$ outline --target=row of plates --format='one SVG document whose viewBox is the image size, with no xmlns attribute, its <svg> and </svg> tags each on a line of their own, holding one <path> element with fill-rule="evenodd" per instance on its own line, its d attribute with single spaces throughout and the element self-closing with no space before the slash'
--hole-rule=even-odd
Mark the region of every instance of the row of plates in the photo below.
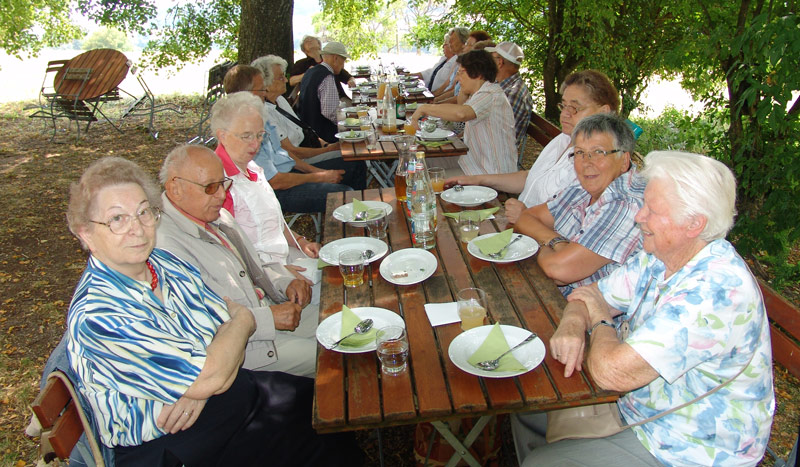
<svg viewBox="0 0 800 467">
<path fill-rule="evenodd" d="M 339 132 L 334 135 L 337 138 L 342 141 L 349 142 L 359 142 L 366 139 L 366 133 L 360 130 L 360 123 L 357 125 L 347 125 L 344 120 L 338 123 L 345 128 L 352 128 L 352 130 L 343 132 Z M 442 129 L 437 129 L 432 132 L 420 132 L 416 134 L 418 139 L 426 141 L 443 141 L 448 139 L 455 134 L 454 132 Z M 375 123 L 379 125 L 381 123 L 377 122 Z M 359 127 L 359 131 L 355 129 Z"/>
<path fill-rule="evenodd" d="M 448 349 L 448 355 L 450 359 L 458 368 L 472 375 L 490 378 L 504 378 L 516 376 L 526 373 L 534 369 L 543 361 L 546 351 L 542 340 L 538 339 L 513 351 L 512 355 L 524 366 L 524 370 L 510 372 L 482 370 L 471 365 L 468 360 L 485 340 L 493 326 L 488 325 L 475 328 L 461 333 L 452 341 Z M 402 317 L 390 310 L 374 307 L 361 307 L 351 309 L 361 319 L 371 318 L 375 329 L 393 325 L 406 327 Z M 316 335 L 318 342 L 326 348 L 330 347 L 341 337 L 342 315 L 339 311 L 321 322 L 317 328 Z M 520 343 L 530 335 L 530 331 L 518 327 L 506 325 L 499 325 L 510 347 Z M 342 353 L 359 353 L 372 352 L 376 350 L 376 342 L 370 342 L 362 346 L 356 347 L 340 346 L 333 350 Z"/>
</svg>

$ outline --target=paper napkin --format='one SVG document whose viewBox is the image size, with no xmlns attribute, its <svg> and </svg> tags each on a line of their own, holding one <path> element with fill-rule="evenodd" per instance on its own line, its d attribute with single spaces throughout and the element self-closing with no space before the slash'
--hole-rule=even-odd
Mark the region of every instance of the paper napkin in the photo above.
<svg viewBox="0 0 800 467">
<path fill-rule="evenodd" d="M 499 207 L 495 207 L 491 208 L 477 210 L 474 210 L 474 212 L 478 212 L 480 216 L 481 221 L 494 218 L 493 214 L 499 210 Z M 460 212 L 453 212 L 451 213 L 444 213 L 445 216 L 458 220 Z"/>
<path fill-rule="evenodd" d="M 292 262 L 292 266 L 293 265 L 301 267 L 306 269 L 303 271 L 299 271 L 299 273 L 310 280 L 314 284 L 318 283 L 321 279 L 321 271 L 319 270 L 318 263 L 322 260 L 311 258 L 298 258 Z"/>
<path fill-rule="evenodd" d="M 456 302 L 450 302 L 448 303 L 430 303 L 424 305 L 425 311 L 432 326 L 434 327 L 451 323 L 460 322 L 460 318 L 458 315 Z"/>
<path fill-rule="evenodd" d="M 369 209 L 369 206 L 360 200 L 356 199 L 353 199 L 352 201 L 353 215 L 352 213 L 353 219 L 355 218 L 355 214 L 358 213 L 366 211 Z"/>
<path fill-rule="evenodd" d="M 342 311 L 342 318 L 341 322 L 342 326 L 340 336 L 342 338 L 353 332 L 354 328 L 362 319 L 357 316 L 350 308 L 343 304 Z M 369 332 L 362 334 L 354 334 L 343 341 L 339 346 L 356 347 L 361 347 L 368 344 L 376 339 L 376 330 L 374 326 Z"/>
<path fill-rule="evenodd" d="M 474 243 L 484 255 L 488 255 L 499 252 L 503 248 L 510 243 L 513 233 L 513 229 L 508 229 L 490 237 L 477 240 L 474 241 Z"/>
<path fill-rule="evenodd" d="M 420 144 L 430 148 L 436 148 L 449 144 L 451 144 L 451 141 L 447 140 L 443 141 L 432 141 L 420 140 L 419 143 Z"/>
<path fill-rule="evenodd" d="M 488 360 L 493 360 L 510 349 L 510 347 L 498 323 L 495 323 L 491 330 L 482 344 L 467 361 L 474 366 L 478 363 Z M 511 352 L 502 358 L 499 363 L 499 367 L 495 371 L 507 371 L 509 372 L 526 370 L 526 367 L 519 362 Z"/>
</svg>

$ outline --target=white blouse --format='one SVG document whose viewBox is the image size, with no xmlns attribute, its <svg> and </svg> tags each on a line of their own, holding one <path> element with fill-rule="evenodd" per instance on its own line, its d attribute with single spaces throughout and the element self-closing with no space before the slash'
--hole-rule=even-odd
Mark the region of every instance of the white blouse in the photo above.
<svg viewBox="0 0 800 467">
<path fill-rule="evenodd" d="M 577 181 L 572 160 L 569 156 L 571 149 L 571 136 L 562 132 L 545 146 L 528 173 L 524 188 L 518 199 L 528 207 L 534 206 L 545 203 L 565 188 Z"/>
</svg>

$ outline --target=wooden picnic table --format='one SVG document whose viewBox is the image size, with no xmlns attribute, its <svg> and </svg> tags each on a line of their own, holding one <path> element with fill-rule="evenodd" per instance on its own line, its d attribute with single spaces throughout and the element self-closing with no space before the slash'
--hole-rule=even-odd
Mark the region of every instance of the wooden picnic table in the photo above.
<svg viewBox="0 0 800 467">
<path fill-rule="evenodd" d="M 541 271 L 534 257 L 515 263 L 490 263 L 471 256 L 457 238 L 455 222 L 440 213 L 466 209 L 439 200 L 439 225 L 436 237 L 437 248 L 430 250 L 437 258 L 438 266 L 432 277 L 416 285 L 396 286 L 384 280 L 379 273 L 380 260 L 373 262 L 367 270 L 368 278 L 363 286 L 345 289 L 338 267 L 326 267 L 322 274 L 320 321 L 339 311 L 344 303 L 351 307 L 372 306 L 390 310 L 404 317 L 410 346 L 409 369 L 397 375 L 382 375 L 376 353 L 344 354 L 318 347 L 317 375 L 312 421 L 314 428 L 321 433 L 431 422 L 441 431 L 441 420 L 488 416 L 492 414 L 543 410 L 613 401 L 618 395 L 598 389 L 586 370 L 565 379 L 563 365 L 547 354 L 542 364 L 532 371 L 514 378 L 485 379 L 463 372 L 448 359 L 449 344 L 461 331 L 459 322 L 432 328 L 422 306 L 426 303 L 453 302 L 459 289 L 476 286 L 488 292 L 490 321 L 534 330 L 547 346 L 559 320 L 565 301 L 555 284 Z M 408 224 L 391 188 L 328 194 L 323 243 L 345 237 L 366 236 L 365 229 L 342 223 L 332 217 L 333 210 L 355 198 L 384 201 L 392 206 L 387 241 L 391 252 L 412 247 Z M 507 229 L 507 223 L 502 206 L 495 220 L 482 222 L 480 233 L 484 234 Z M 474 209 L 501 205 L 498 199 Z"/>
<path fill-rule="evenodd" d="M 73 58 L 69 62 L 55 77 L 56 91 L 59 95 L 68 96 L 73 99 L 82 100 L 89 100 L 97 98 L 117 88 L 127 75 L 129 67 L 127 57 L 120 52 L 112 49 L 95 49 L 83 53 Z M 90 69 L 91 73 L 85 85 L 79 80 L 63 80 L 63 75 L 70 69 Z"/>
<path fill-rule="evenodd" d="M 377 147 L 373 150 L 367 149 L 366 141 L 354 142 L 350 142 L 340 141 L 340 148 L 344 161 L 377 160 L 396 160 L 398 157 L 398 150 L 396 144 L 392 141 L 380 141 L 381 137 L 387 136 L 379 129 Z M 424 151 L 428 158 L 466 155 L 468 148 L 461 138 L 452 135 L 447 142 L 440 146 L 426 146 L 420 143 L 418 146 L 418 151 Z"/>
</svg>

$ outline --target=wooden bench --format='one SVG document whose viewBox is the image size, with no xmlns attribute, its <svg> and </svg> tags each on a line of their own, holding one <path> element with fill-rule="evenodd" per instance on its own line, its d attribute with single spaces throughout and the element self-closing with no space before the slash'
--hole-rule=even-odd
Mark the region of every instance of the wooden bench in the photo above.
<svg viewBox="0 0 800 467">
<path fill-rule="evenodd" d="M 796 376 L 800 377 L 800 331 L 800 310 L 781 296 L 764 282 L 759 280 L 768 316 L 770 320 L 773 359 L 786 367 L 789 372 Z M 560 129 L 534 112 L 531 117 L 527 132 L 532 137 L 544 147 L 555 137 L 561 133 Z"/>
</svg>

